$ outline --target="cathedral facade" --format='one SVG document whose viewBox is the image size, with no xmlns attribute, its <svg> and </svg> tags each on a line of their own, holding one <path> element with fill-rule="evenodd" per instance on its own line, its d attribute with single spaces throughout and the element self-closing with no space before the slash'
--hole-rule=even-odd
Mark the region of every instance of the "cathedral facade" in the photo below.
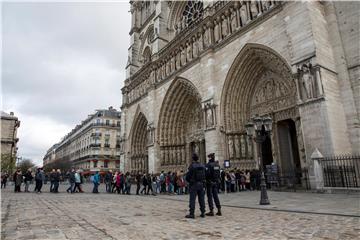
<svg viewBox="0 0 360 240">
<path fill-rule="evenodd" d="M 259 154 L 255 142 L 246 135 L 245 126 L 252 116 L 269 116 L 272 120 L 272 131 L 261 147 L 264 165 L 275 163 L 284 171 L 295 171 L 299 168 L 311 167 L 311 155 L 316 148 L 324 155 L 331 155 L 359 152 L 359 110 L 360 105 L 359 56 L 359 4 L 355 2 L 329 2 L 325 1 L 297 2 L 262 1 L 131 1 L 132 27 L 130 31 L 131 41 L 126 71 L 127 75 L 123 89 L 121 143 L 121 167 L 124 171 L 157 173 L 161 171 L 186 170 L 191 161 L 191 154 L 196 152 L 204 163 L 208 154 L 214 152 L 218 161 L 230 160 L 231 166 L 243 169 L 259 168 Z"/>
</svg>

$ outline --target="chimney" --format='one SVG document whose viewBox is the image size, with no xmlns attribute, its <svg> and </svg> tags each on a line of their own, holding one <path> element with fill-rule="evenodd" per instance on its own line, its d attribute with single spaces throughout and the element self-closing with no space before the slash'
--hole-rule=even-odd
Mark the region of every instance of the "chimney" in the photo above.
<svg viewBox="0 0 360 240">
<path fill-rule="evenodd" d="M 10 115 L 13 116 L 14 116 L 14 112 L 10 112 Z"/>
</svg>

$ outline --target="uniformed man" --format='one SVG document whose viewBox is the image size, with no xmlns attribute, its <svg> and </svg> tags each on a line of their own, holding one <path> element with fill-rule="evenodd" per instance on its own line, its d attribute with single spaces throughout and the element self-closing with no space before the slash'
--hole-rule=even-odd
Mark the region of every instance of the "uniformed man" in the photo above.
<svg viewBox="0 0 360 240">
<path fill-rule="evenodd" d="M 193 154 L 192 158 L 193 162 L 192 163 L 189 167 L 188 171 L 186 175 L 186 180 L 189 184 L 189 189 L 190 197 L 189 202 L 190 214 L 189 214 L 184 217 L 189 218 L 194 218 L 196 196 L 198 196 L 199 200 L 201 214 L 200 217 L 205 217 L 205 203 L 204 194 L 205 196 L 204 188 L 204 184 L 206 179 L 205 174 L 205 169 L 204 165 L 198 162 L 199 157 L 195 154 Z"/>
<path fill-rule="evenodd" d="M 213 212 L 214 207 L 213 200 L 214 200 L 216 207 L 218 211 L 217 211 L 216 215 L 220 216 L 222 215 L 221 211 L 221 207 L 218 195 L 218 189 L 220 181 L 220 167 L 218 162 L 216 161 L 215 163 L 215 155 L 216 154 L 212 153 L 208 155 L 209 159 L 209 161 L 206 165 L 206 184 L 208 203 L 210 211 L 205 215 L 210 216 L 214 216 L 214 210 Z"/>
</svg>

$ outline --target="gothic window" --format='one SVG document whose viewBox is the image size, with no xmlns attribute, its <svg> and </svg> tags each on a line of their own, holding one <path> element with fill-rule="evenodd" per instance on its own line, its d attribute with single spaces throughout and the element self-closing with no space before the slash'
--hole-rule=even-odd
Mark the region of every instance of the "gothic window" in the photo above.
<svg viewBox="0 0 360 240">
<path fill-rule="evenodd" d="M 187 26 L 191 25 L 196 19 L 200 18 L 203 14 L 203 2 L 199 0 L 194 0 L 196 1 L 188 1 L 187 4 L 183 13 L 183 16 L 185 20 Z"/>
<path fill-rule="evenodd" d="M 149 47 L 146 47 L 143 53 L 143 58 L 144 64 L 150 62 L 151 60 L 151 51 Z"/>
</svg>

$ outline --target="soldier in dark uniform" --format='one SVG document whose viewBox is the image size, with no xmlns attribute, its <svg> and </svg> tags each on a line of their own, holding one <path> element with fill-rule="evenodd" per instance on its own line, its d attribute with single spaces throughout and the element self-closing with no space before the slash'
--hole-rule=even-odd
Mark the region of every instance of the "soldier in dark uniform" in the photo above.
<svg viewBox="0 0 360 240">
<path fill-rule="evenodd" d="M 195 204 L 196 196 L 198 196 L 198 199 L 200 207 L 201 214 L 200 217 L 205 217 L 205 201 L 204 197 L 205 193 L 204 194 L 205 173 L 205 169 L 204 165 L 198 162 L 198 156 L 194 153 L 192 157 L 193 161 L 192 163 L 189 167 L 188 172 L 186 175 L 186 180 L 189 184 L 189 189 L 190 197 L 189 202 L 190 214 L 189 214 L 184 217 L 189 218 L 194 218 Z"/>
<path fill-rule="evenodd" d="M 206 184 L 208 203 L 210 211 L 205 215 L 210 216 L 214 216 L 214 212 L 213 211 L 214 207 L 213 200 L 214 200 L 216 207 L 218 211 L 217 211 L 216 215 L 220 216 L 222 215 L 221 211 L 221 207 L 218 195 L 218 189 L 220 181 L 220 167 L 218 162 L 216 161 L 215 163 L 215 155 L 216 154 L 212 153 L 208 155 L 209 159 L 209 161 L 206 165 Z"/>
</svg>

